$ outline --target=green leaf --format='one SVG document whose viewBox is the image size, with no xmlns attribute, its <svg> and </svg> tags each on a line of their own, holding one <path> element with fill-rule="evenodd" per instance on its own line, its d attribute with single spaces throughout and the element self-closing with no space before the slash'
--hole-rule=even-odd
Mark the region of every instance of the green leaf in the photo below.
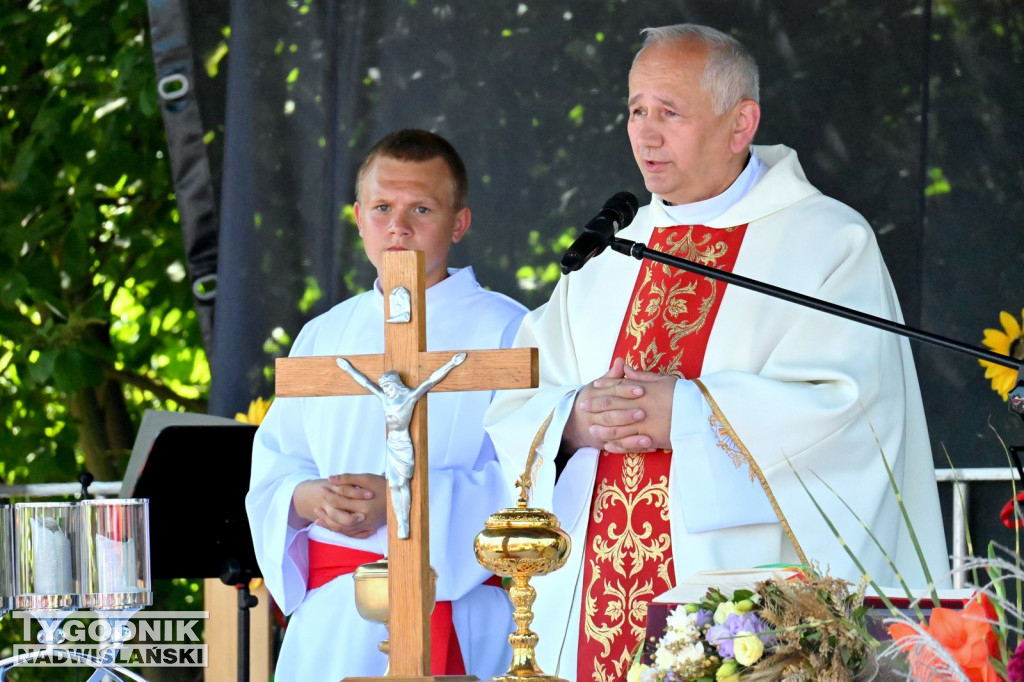
<svg viewBox="0 0 1024 682">
<path fill-rule="evenodd" d="M 24 294 L 28 287 L 28 279 L 23 273 L 16 271 L 6 273 L 0 277 L 0 303 L 5 307 L 13 307 L 18 299 Z"/>
<path fill-rule="evenodd" d="M 45 349 L 40 351 L 35 361 L 29 365 L 29 379 L 35 383 L 44 384 L 49 380 L 53 373 L 56 361 L 59 354 L 55 349 Z"/>
</svg>

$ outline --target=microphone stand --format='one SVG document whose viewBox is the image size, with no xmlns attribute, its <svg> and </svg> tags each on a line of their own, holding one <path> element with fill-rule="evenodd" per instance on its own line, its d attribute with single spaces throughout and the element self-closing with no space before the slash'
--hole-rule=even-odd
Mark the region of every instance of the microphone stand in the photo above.
<svg viewBox="0 0 1024 682">
<path fill-rule="evenodd" d="M 1009 393 L 1008 404 L 1009 410 L 1024 419 L 1024 363 L 1013 358 L 902 324 L 749 278 L 655 250 L 637 242 L 612 236 L 607 239 L 607 246 L 619 253 L 641 260 L 646 259 L 708 277 L 863 324 L 1018 370 L 1017 386 Z"/>
</svg>

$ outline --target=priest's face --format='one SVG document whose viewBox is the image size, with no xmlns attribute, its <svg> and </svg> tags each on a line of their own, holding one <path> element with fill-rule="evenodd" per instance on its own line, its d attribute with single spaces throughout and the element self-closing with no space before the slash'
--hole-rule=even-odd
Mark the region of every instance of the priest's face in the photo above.
<svg viewBox="0 0 1024 682">
<path fill-rule="evenodd" d="M 628 105 L 629 115 L 627 128 L 634 157 L 644 178 L 647 189 L 673 204 L 686 204 L 714 197 L 726 190 L 739 175 L 747 161 L 748 149 L 759 120 L 759 107 L 753 100 L 743 100 L 721 114 L 715 114 L 712 95 L 701 88 L 700 82 L 707 60 L 707 48 L 698 41 L 652 44 L 639 55 L 630 72 Z"/>
<path fill-rule="evenodd" d="M 425 252 L 425 283 L 428 288 L 447 277 L 448 253 L 451 245 L 461 240 L 470 224 L 470 210 L 465 207 L 457 209 L 454 205 L 454 180 L 446 163 L 439 157 L 420 162 L 379 157 L 373 161 L 363 177 L 360 194 L 354 207 L 355 217 L 367 256 L 381 275 L 385 251 L 418 250 Z"/>
</svg>

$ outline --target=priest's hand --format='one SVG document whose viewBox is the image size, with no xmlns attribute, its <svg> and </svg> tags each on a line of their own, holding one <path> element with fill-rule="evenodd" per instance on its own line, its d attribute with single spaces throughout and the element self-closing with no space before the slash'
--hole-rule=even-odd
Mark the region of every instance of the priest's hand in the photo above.
<svg viewBox="0 0 1024 682">
<path fill-rule="evenodd" d="M 631 428 L 615 427 L 599 427 L 594 429 L 598 437 L 606 440 L 603 449 L 609 452 L 622 453 L 671 448 L 670 434 L 672 409 L 677 378 L 673 376 L 638 370 L 625 366 L 623 378 L 620 383 L 620 390 L 628 389 L 632 392 L 642 388 L 642 394 L 636 399 L 635 404 L 644 414 L 643 420 L 634 425 L 640 434 L 636 436 L 631 435 Z M 611 381 L 607 379 L 599 379 L 595 384 Z"/>
<path fill-rule="evenodd" d="M 674 378 L 647 372 L 640 372 L 627 368 L 622 358 L 616 358 L 606 374 L 580 389 L 563 433 L 562 451 L 571 451 L 588 446 L 612 452 L 650 452 L 657 448 L 668 447 L 668 436 Z M 667 406 L 665 394 L 668 388 Z"/>
<path fill-rule="evenodd" d="M 386 523 L 386 482 L 383 476 L 368 474 L 342 474 L 333 475 L 326 479 L 315 479 L 298 484 L 293 495 L 293 505 L 299 516 L 333 531 L 350 537 L 363 538 L 370 536 Z"/>
</svg>

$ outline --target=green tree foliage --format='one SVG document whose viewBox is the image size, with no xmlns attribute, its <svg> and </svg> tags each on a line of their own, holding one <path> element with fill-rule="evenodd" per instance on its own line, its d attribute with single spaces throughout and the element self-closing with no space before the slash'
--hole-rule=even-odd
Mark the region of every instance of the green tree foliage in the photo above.
<svg viewBox="0 0 1024 682">
<path fill-rule="evenodd" d="M 35 0 L 5 8 L 0 15 L 0 416 L 0 475 L 5 483 L 73 480 L 82 467 L 101 480 L 120 480 L 144 408 L 204 410 L 209 374 L 184 267 L 182 242 L 166 153 L 166 140 L 158 106 L 145 0 Z M 156 602 L 167 608 L 197 608 L 200 583 L 185 579 L 155 584 Z M 45 679 L 83 679 L 80 669 L 45 669 Z M 15 679 L 44 679 L 28 671 L 14 671 Z M 146 671 L 151 679 L 164 678 L 166 670 Z M 5 643 L 0 655 L 12 653 Z"/>
<path fill-rule="evenodd" d="M 100 480 L 119 480 L 144 408 L 204 410 L 209 374 L 190 297 L 155 85 L 144 0 L 34 0 L 6 8 L 0 16 L 0 409 L 6 427 L 0 430 L 0 470 L 6 482 L 71 480 L 83 465 Z"/>
</svg>

